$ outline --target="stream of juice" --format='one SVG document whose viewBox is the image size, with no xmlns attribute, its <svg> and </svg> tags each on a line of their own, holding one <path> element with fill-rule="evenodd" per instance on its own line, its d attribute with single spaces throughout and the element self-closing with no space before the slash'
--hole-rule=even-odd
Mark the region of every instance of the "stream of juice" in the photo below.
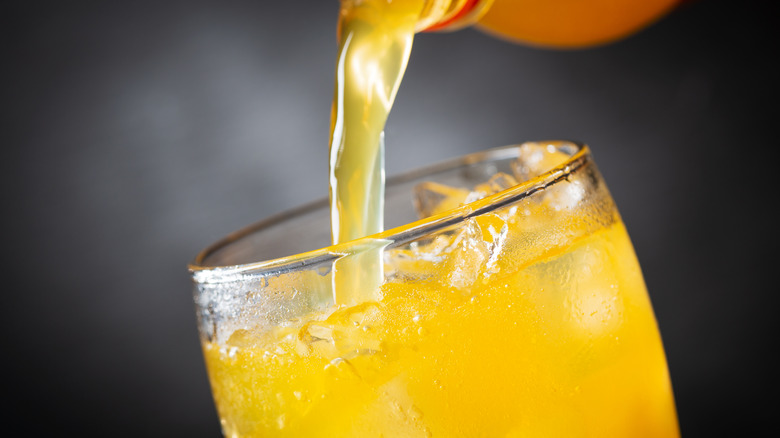
<svg viewBox="0 0 780 438">
<path fill-rule="evenodd" d="M 361 1 L 343 0 L 339 20 L 339 48 L 336 72 L 336 83 L 331 120 L 330 165 L 331 234 L 333 245 L 383 231 L 384 179 L 384 127 L 408 62 L 416 25 L 425 0 L 367 0 Z M 336 264 L 333 287 L 335 303 L 352 304 L 360 301 L 359 297 L 376 291 L 382 279 L 380 252 L 381 246 L 363 250 L 360 256 L 347 258 Z"/>
<path fill-rule="evenodd" d="M 332 242 L 336 244 L 382 231 L 384 170 L 383 165 L 383 130 L 409 59 L 415 27 L 424 0 L 364 1 L 347 1 L 342 2 L 339 27 L 340 37 L 331 125 L 330 168 L 330 182 L 332 233 Z"/>
</svg>

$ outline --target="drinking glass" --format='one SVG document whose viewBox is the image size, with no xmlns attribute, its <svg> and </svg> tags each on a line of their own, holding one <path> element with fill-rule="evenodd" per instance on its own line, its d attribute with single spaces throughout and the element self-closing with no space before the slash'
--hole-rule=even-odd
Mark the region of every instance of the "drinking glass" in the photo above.
<svg viewBox="0 0 780 438">
<path fill-rule="evenodd" d="M 213 394 L 225 437 L 468 437 L 679 436 L 676 415 L 662 343 L 636 257 L 620 217 L 587 146 L 570 141 L 547 141 L 497 148 L 455 159 L 389 180 L 386 191 L 386 232 L 329 247 L 329 207 L 326 199 L 264 221 L 233 234 L 200 253 L 190 266 L 200 335 Z"/>
</svg>

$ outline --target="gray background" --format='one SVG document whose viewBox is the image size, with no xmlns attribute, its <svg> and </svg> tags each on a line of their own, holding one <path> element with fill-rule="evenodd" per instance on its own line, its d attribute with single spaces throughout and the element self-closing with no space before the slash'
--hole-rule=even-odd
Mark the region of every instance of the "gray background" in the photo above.
<svg viewBox="0 0 780 438">
<path fill-rule="evenodd" d="M 20 2 L 2 7 L 2 185 L 3 189 L 2 318 L 4 378 L 1 392 L 3 429 L 38 436 L 52 433 L 88 436 L 218 436 L 219 429 L 199 348 L 186 264 L 203 247 L 227 233 L 273 213 L 326 195 L 328 125 L 336 43 L 337 1 L 136 1 L 116 2 Z M 687 4 L 642 33 L 607 47 L 571 52 L 540 50 L 501 42 L 474 30 L 417 37 L 409 69 L 387 128 L 387 170 L 391 174 L 484 148 L 532 139 L 565 138 L 589 142 L 627 223 L 646 276 L 667 350 L 683 434 L 695 436 L 766 427 L 770 409 L 756 397 L 770 390 L 775 285 L 772 281 L 777 237 L 770 205 L 777 203 L 775 169 L 778 86 L 768 58 L 777 56 L 777 37 L 769 13 L 739 2 L 701 1 Z"/>
</svg>

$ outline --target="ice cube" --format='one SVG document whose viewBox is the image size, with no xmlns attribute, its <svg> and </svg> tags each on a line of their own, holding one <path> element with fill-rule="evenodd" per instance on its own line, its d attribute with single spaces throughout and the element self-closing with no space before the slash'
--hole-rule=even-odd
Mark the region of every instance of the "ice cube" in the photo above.
<svg viewBox="0 0 780 438">
<path fill-rule="evenodd" d="M 464 227 L 455 236 L 445 258 L 445 267 L 443 271 L 448 273 L 442 280 L 448 285 L 460 289 L 466 289 L 470 287 L 481 278 L 486 278 L 499 271 L 498 264 L 507 240 L 509 228 L 504 215 L 495 213 L 488 213 L 467 220 Z"/>
<path fill-rule="evenodd" d="M 383 255 L 385 264 L 384 271 L 388 280 L 396 282 L 425 282 L 435 277 L 438 270 L 437 264 L 443 261 L 447 252 L 452 251 L 453 236 L 447 233 L 413 242 L 406 247 L 388 249 Z"/>
<path fill-rule="evenodd" d="M 491 195 L 513 187 L 519 183 L 514 176 L 501 172 L 499 172 L 494 175 L 485 183 L 477 185 L 474 189 L 474 192 L 480 192 L 485 194 L 485 196 Z"/>
<path fill-rule="evenodd" d="M 450 210 L 475 201 L 515 186 L 519 183 L 514 176 L 499 171 L 486 182 L 478 185 L 471 191 L 463 188 L 454 187 L 434 182 L 423 182 L 414 187 L 414 197 L 413 201 L 419 217 L 424 218 Z"/>
<path fill-rule="evenodd" d="M 226 341 L 225 345 L 242 349 L 252 349 L 270 345 L 284 345 L 288 340 L 289 335 L 294 335 L 295 331 L 294 328 L 281 326 L 270 330 L 252 329 L 254 330 L 241 329 L 235 330 Z"/>
<path fill-rule="evenodd" d="M 547 172 L 564 163 L 571 156 L 563 152 L 553 143 L 526 142 L 520 146 L 518 159 L 514 161 L 512 166 L 514 175 L 519 181 L 525 181 L 534 178 Z"/>
<path fill-rule="evenodd" d="M 583 182 L 575 179 L 571 181 L 563 180 L 549 188 L 544 195 L 544 203 L 555 211 L 570 210 L 577 206 L 581 200 L 585 197 L 586 191 Z"/>
<path fill-rule="evenodd" d="M 469 190 L 453 187 L 438 183 L 432 182 L 424 182 L 415 186 L 413 190 L 413 200 L 415 208 L 420 218 L 425 218 L 463 205 L 470 193 Z"/>
<path fill-rule="evenodd" d="M 414 244 L 406 251 L 394 253 L 392 257 L 386 257 L 386 261 L 390 266 L 389 272 L 400 266 L 413 266 L 421 260 L 445 264 L 441 272 L 446 273 L 440 279 L 444 284 L 460 289 L 467 289 L 482 276 L 489 276 L 498 271 L 498 261 L 508 236 L 508 225 L 517 208 L 512 208 L 481 215 L 467 220 L 457 232 L 440 234 L 433 240 Z M 424 182 L 415 187 L 415 206 L 422 217 L 442 212 L 489 196 L 516 186 L 518 182 L 514 176 L 498 171 L 486 182 L 479 184 L 471 191 L 432 182 Z"/>
<path fill-rule="evenodd" d="M 570 155 L 560 150 L 555 143 L 526 143 L 520 146 L 520 153 L 518 159 L 513 162 L 513 172 L 517 178 L 524 181 L 537 177 L 557 167 L 566 162 Z M 556 211 L 573 209 L 584 197 L 586 191 L 581 181 L 567 178 L 567 179 L 551 186 L 538 198 L 544 204 Z"/>
<path fill-rule="evenodd" d="M 425 414 L 421 408 L 415 403 L 415 399 L 409 392 L 407 379 L 403 376 L 398 376 L 378 388 L 376 398 L 355 416 L 351 425 L 357 436 L 376 436 L 376 430 L 389 431 L 388 435 L 379 436 L 395 436 L 415 438 L 420 437 L 431 437 L 432 433 L 427 424 Z"/>
<path fill-rule="evenodd" d="M 479 275 L 490 256 L 489 249 L 486 243 L 482 238 L 482 234 L 477 224 L 473 219 L 469 219 L 466 225 L 457 236 L 454 243 L 455 248 L 449 255 L 446 262 L 446 283 L 458 289 L 462 289 L 470 287 L 479 277 Z"/>
<path fill-rule="evenodd" d="M 623 322 L 625 310 L 623 298 L 626 290 L 621 290 L 621 277 L 611 270 L 603 267 L 613 265 L 614 249 L 604 241 L 597 241 L 579 248 L 562 259 L 561 263 L 568 264 L 563 268 L 570 273 L 572 286 L 564 302 L 570 320 L 573 325 L 572 332 L 583 336 L 589 336 L 589 339 L 609 333 L 615 333 Z"/>
<path fill-rule="evenodd" d="M 324 321 L 312 321 L 304 325 L 298 333 L 298 339 L 302 346 L 299 350 L 305 350 L 310 351 L 319 356 L 331 360 L 338 358 L 350 359 L 360 355 L 369 355 L 381 351 L 381 342 L 374 329 L 381 322 L 382 314 L 380 307 L 376 302 L 367 302 L 356 306 L 339 309 L 332 314 Z"/>
</svg>

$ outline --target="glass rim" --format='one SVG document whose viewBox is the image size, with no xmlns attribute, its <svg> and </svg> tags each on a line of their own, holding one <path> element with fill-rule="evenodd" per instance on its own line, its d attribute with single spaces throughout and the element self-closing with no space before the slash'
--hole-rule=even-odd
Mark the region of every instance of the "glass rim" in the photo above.
<svg viewBox="0 0 780 438">
<path fill-rule="evenodd" d="M 275 214 L 229 234 L 203 249 L 187 266 L 195 283 L 204 284 L 224 283 L 297 270 L 359 252 L 360 248 L 395 247 L 417 240 L 423 236 L 467 220 L 473 217 L 485 214 L 519 201 L 565 179 L 592 160 L 589 147 L 581 142 L 570 140 L 547 140 L 527 142 L 492 148 L 446 160 L 393 176 L 387 180 L 387 186 L 405 183 L 432 174 L 480 163 L 518 157 L 518 150 L 526 143 L 551 144 L 559 150 L 566 145 L 574 147 L 575 151 L 562 163 L 537 176 L 509 188 L 453 209 L 354 240 L 277 258 L 234 265 L 204 265 L 203 261 L 212 254 L 246 237 L 287 220 L 329 206 L 328 198 L 322 198 Z"/>
</svg>

